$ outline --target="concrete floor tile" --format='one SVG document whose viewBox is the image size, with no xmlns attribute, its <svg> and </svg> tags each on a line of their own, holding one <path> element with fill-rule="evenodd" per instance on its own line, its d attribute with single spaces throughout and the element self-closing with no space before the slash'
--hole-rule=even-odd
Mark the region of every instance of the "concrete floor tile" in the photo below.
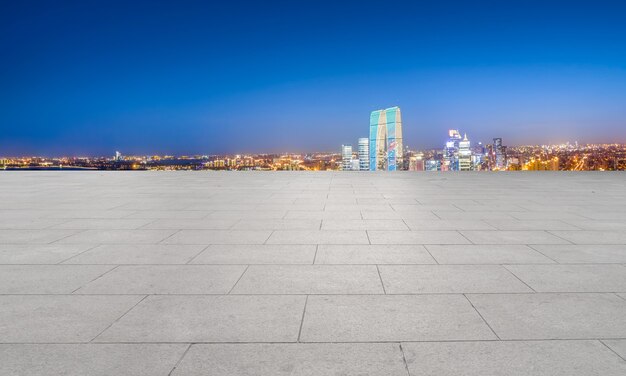
<svg viewBox="0 0 626 376">
<path fill-rule="evenodd" d="M 227 376 L 235 375 L 246 376 L 357 376 L 365 375 L 374 376 L 406 376 L 406 370 L 399 344 L 377 344 L 213 344 L 203 344 L 193 345 L 173 374 L 173 376 L 198 376 L 202 375 Z"/>
<path fill-rule="evenodd" d="M 534 245 L 531 247 L 559 263 L 626 263 L 626 245 Z"/>
<path fill-rule="evenodd" d="M 154 244 L 105 244 L 98 246 L 65 261 L 64 264 L 185 264 L 207 247 L 203 245 L 176 245 Z"/>
<path fill-rule="evenodd" d="M 563 221 L 557 220 L 505 220 L 507 219 L 493 220 L 487 219 L 485 222 L 497 229 L 506 231 L 515 230 L 579 230 L 579 228 Z"/>
<path fill-rule="evenodd" d="M 613 244 L 626 245 L 626 232 L 618 230 L 614 231 L 552 231 L 550 232 L 575 244 Z"/>
<path fill-rule="evenodd" d="M 96 244 L 155 244 L 170 236 L 176 232 L 175 230 L 143 230 L 139 229 L 137 230 L 85 230 L 74 235 L 69 236 L 59 240 L 59 243 L 66 244 L 79 244 L 83 243 Z M 73 230 L 64 230 L 68 232 Z"/>
<path fill-rule="evenodd" d="M 122 230 L 133 229 L 137 229 L 148 224 L 153 221 L 150 219 L 137 219 L 121 218 L 111 219 L 107 218 L 105 219 L 78 219 L 70 220 L 53 226 L 50 228 L 57 229 L 91 229 L 95 230 L 100 229 L 117 229 Z"/>
<path fill-rule="evenodd" d="M 188 229 L 209 229 L 222 230 L 231 228 L 239 221 L 236 219 L 217 219 L 207 218 L 201 219 L 169 218 L 152 220 L 152 221 L 141 228 L 144 229 L 173 229 L 177 230 Z"/>
<path fill-rule="evenodd" d="M 102 342 L 295 342 L 297 339 L 306 297 L 299 296 L 150 296 L 104 332 L 96 341 Z"/>
<path fill-rule="evenodd" d="M 364 231 L 349 230 L 341 231 L 323 231 L 319 230 L 315 231 L 295 231 L 274 231 L 267 241 L 267 244 L 369 244 L 366 232 Z"/>
<path fill-rule="evenodd" d="M 436 262 L 422 245 L 319 245 L 315 259 L 315 264 L 433 264 Z"/>
<path fill-rule="evenodd" d="M 405 230 L 409 230 L 404 221 L 396 219 L 386 220 L 365 220 L 357 219 L 353 220 L 347 219 L 328 219 L 322 221 L 321 229 L 324 230 Z"/>
<path fill-rule="evenodd" d="M 0 345 L 0 375 L 57 376 L 108 376 L 112 375 L 121 376 L 167 376 L 187 349 L 187 345 L 183 344 L 13 344 L 9 345 Z"/>
<path fill-rule="evenodd" d="M 379 269 L 381 278 L 387 294 L 410 294 L 433 293 L 502 293 L 531 292 L 533 291 L 503 267 L 496 265 L 380 265 Z"/>
<path fill-rule="evenodd" d="M 0 265 L 0 294 L 69 294 L 105 273 L 111 270 L 114 266 L 94 265 Z"/>
<path fill-rule="evenodd" d="M 478 220 L 455 220 L 451 219 L 447 220 L 417 219 L 404 219 L 410 229 L 415 231 L 424 230 L 494 230 L 495 228 L 484 221 Z"/>
<path fill-rule="evenodd" d="M 320 230 L 321 220 L 311 219 L 242 219 L 233 226 L 233 229 L 238 230 Z"/>
<path fill-rule="evenodd" d="M 0 264 L 56 264 L 87 250 L 94 247 L 94 245 L 84 244 L 69 245 L 65 244 L 0 244 Z"/>
<path fill-rule="evenodd" d="M 506 268 L 531 287 L 538 292 L 619 292 L 626 291 L 626 269 L 621 265 L 555 265 L 508 265 Z"/>
<path fill-rule="evenodd" d="M 268 230 L 246 231 L 214 230 L 181 230 L 163 241 L 163 244 L 244 244 L 263 244 L 273 232 Z"/>
<path fill-rule="evenodd" d="M 43 229 L 45 230 L 30 229 L 32 230 L 0 230 L 0 244 L 46 244 L 55 242 L 77 233 L 80 231 L 78 230 Z"/>
<path fill-rule="evenodd" d="M 546 231 L 527 231 L 523 230 L 517 231 L 459 231 L 474 244 L 556 244 L 569 244 L 569 242 Z"/>
<path fill-rule="evenodd" d="M 427 245 L 426 248 L 439 264 L 513 264 L 554 263 L 554 261 L 531 248 L 525 245 Z"/>
<path fill-rule="evenodd" d="M 301 342 L 365 342 L 388 341 L 426 341 L 449 340 L 474 340 L 495 339 L 495 336 L 463 295 L 360 295 L 340 295 L 336 296 L 309 296 L 303 323 L 301 338 Z"/>
<path fill-rule="evenodd" d="M 537 376 L 614 376 L 623 375 L 626 370 L 626 363 L 597 341 L 494 341 L 490 342 L 465 342 L 445 343 L 441 342 L 421 343 L 406 343 L 402 344 L 409 370 L 411 375 L 432 376 L 495 376 L 499 375 L 520 376 L 532 375 Z"/>
<path fill-rule="evenodd" d="M 368 234 L 371 244 L 470 244 L 470 242 L 458 232 L 454 231 L 368 231 Z"/>
<path fill-rule="evenodd" d="M 316 245 L 271 245 L 212 245 L 208 247 L 199 255 L 193 259 L 192 264 L 299 264 L 312 264 L 316 253 Z"/>
<path fill-rule="evenodd" d="M 233 290 L 232 294 L 382 294 L 383 292 L 377 268 L 372 265 L 280 265 L 273 266 L 268 265 L 253 265 L 248 268 Z"/>
<path fill-rule="evenodd" d="M 10 323 L 10 325 L 0 325 L 0 343 L 65 343 L 88 342 L 94 338 L 144 297 L 138 296 L 85 296 L 63 295 L 5 295 L 0 297 L 0 323 Z"/>
<path fill-rule="evenodd" d="M 475 294 L 467 295 L 472 303 L 501 339 L 581 339 L 624 338 L 626 334 L 626 302 L 613 294 L 570 293 L 564 294 L 552 294 L 536 293 L 534 294 Z"/>
<path fill-rule="evenodd" d="M 228 294 L 247 267 L 240 265 L 223 266 L 203 265 L 126 265 L 119 267 L 77 290 L 75 294 Z"/>
</svg>

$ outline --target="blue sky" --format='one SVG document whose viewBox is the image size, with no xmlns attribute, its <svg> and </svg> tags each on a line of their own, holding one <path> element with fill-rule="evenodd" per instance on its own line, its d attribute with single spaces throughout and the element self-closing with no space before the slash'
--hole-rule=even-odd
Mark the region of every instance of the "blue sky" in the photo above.
<svg viewBox="0 0 626 376">
<path fill-rule="evenodd" d="M 626 6 L 618 1 L 457 1 L 421 2 L 315 1 L 247 2 L 135 1 L 88 1 L 4 2 L 0 6 L 0 101 L 0 155 L 51 154 L 89 155 L 110 154 L 116 149 L 128 153 L 190 153 L 328 151 L 367 135 L 370 111 L 397 105 L 403 109 L 404 143 L 415 148 L 441 147 L 448 128 L 458 128 L 476 142 L 502 136 L 506 145 L 570 141 L 589 142 L 626 142 Z"/>
</svg>

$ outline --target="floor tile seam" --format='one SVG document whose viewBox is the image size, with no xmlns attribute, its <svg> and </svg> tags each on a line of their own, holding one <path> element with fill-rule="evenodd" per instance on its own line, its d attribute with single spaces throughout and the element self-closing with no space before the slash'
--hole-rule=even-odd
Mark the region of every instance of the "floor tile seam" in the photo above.
<svg viewBox="0 0 626 376">
<path fill-rule="evenodd" d="M 64 219 L 62 222 L 49 225 L 42 228 L 44 230 L 56 229 L 54 227 L 62 225 L 70 222 L 74 220 L 72 219 L 62 218 Z M 36 230 L 38 229 L 34 229 L 32 230 Z"/>
<path fill-rule="evenodd" d="M 601 341 L 626 340 L 626 337 L 604 338 L 593 337 L 595 338 L 573 338 L 517 339 L 453 339 L 421 340 L 383 340 L 361 341 L 303 341 L 299 342 L 291 341 L 242 341 L 238 342 L 230 341 L 112 341 L 90 342 L 64 342 L 52 341 L 46 342 L 42 341 L 38 342 L 0 342 L 0 346 L 21 345 L 75 345 L 92 346 L 115 345 L 178 345 L 182 344 L 193 345 L 284 345 L 303 346 L 316 344 L 321 345 L 326 344 L 330 345 L 339 344 L 353 345 L 360 344 L 412 344 L 435 343 L 499 343 L 536 342 L 540 343 L 545 342 L 586 342 Z"/>
<path fill-rule="evenodd" d="M 519 281 L 525 285 L 527 287 L 533 292 L 537 292 L 537 290 L 536 290 L 523 280 L 507 267 L 507 265 L 502 264 L 501 267 L 503 268 Z M 529 264 L 524 264 L 527 265 Z"/>
<path fill-rule="evenodd" d="M 561 264 L 556 260 L 548 256 L 544 253 L 540 251 L 535 247 L 533 247 L 533 245 L 537 246 L 542 244 L 526 244 L 525 246 L 531 249 L 540 254 L 548 259 L 552 260 L 553 262 L 557 264 Z"/>
<path fill-rule="evenodd" d="M 462 236 L 463 238 L 469 242 L 469 245 L 476 245 L 476 243 L 475 243 L 466 236 L 463 234 L 462 230 L 455 230 L 455 232 L 456 232 Z M 489 229 L 488 231 L 490 231 Z"/>
<path fill-rule="evenodd" d="M 83 251 L 82 251 L 63 260 L 55 264 L 50 264 L 53 265 L 72 265 L 70 264 L 63 264 L 66 262 L 85 253 L 94 249 L 100 246 L 102 244 L 96 244 L 90 247 L 89 247 Z M 36 264 L 24 264 L 27 265 L 38 265 Z M 45 264 L 38 264 L 41 265 L 47 265 Z M 4 265 L 6 264 L 1 264 Z"/>
<path fill-rule="evenodd" d="M 487 321 L 480 312 L 474 305 L 473 303 L 466 294 L 462 294 L 467 301 L 489 329 L 495 335 L 498 340 L 501 340 L 500 336 L 499 336 Z"/>
<path fill-rule="evenodd" d="M 272 236 L 275 232 L 275 230 L 271 230 L 269 235 L 268 236 L 264 241 L 264 242 L 260 244 L 266 245 L 269 243 L 267 243 Z"/>
<path fill-rule="evenodd" d="M 190 258 L 186 263 L 182 264 L 160 264 L 163 265 L 173 265 L 171 266 L 178 265 L 204 265 L 202 264 L 192 264 L 192 261 L 196 259 L 198 257 L 213 245 L 206 245 L 206 246 L 202 248 L 199 252 Z M 141 265 L 143 264 L 138 264 Z M 215 264 L 218 265 L 220 264 Z"/>
<path fill-rule="evenodd" d="M 119 267 L 119 265 L 117 265 L 115 266 L 89 281 L 84 284 L 81 286 L 73 290 L 70 294 L 74 294 L 75 293 L 79 290 L 97 280 L 101 278 L 105 275 L 111 272 Z"/>
<path fill-rule="evenodd" d="M 433 255 L 430 249 L 428 249 L 428 245 L 422 245 L 422 246 L 427 252 L 434 261 L 435 261 L 436 265 L 447 265 L 445 264 L 440 264 L 439 260 Z M 386 264 L 389 265 L 395 265 L 393 264 Z M 451 265 L 455 265 L 453 264 L 448 264 Z M 399 264 L 402 265 L 404 264 Z M 411 264 L 406 264 L 409 265 Z"/>
<path fill-rule="evenodd" d="M 168 371 L 168 376 L 172 376 L 174 371 L 178 368 L 181 363 L 192 346 L 192 342 L 191 344 L 190 342 L 180 357 L 169 372 Z"/>
<path fill-rule="evenodd" d="M 86 229 L 81 229 L 83 230 L 67 230 L 70 231 L 77 231 L 73 233 L 55 240 L 47 243 L 30 243 L 28 242 L 20 244 L 44 244 L 49 245 L 54 244 L 70 237 L 83 233 L 87 231 Z M 64 231 L 62 230 L 57 230 L 60 231 Z"/>
<path fill-rule="evenodd" d="M 148 298 L 148 295 L 144 295 L 140 300 L 133 305 L 120 316 L 110 324 L 107 326 L 99 333 L 93 338 L 88 342 L 92 342 L 94 341 L 100 336 L 104 333 L 116 323 L 119 321 L 137 306 L 146 299 Z"/>
<path fill-rule="evenodd" d="M 181 229 L 174 231 L 173 233 L 166 237 L 155 243 L 153 244 L 168 244 L 164 242 L 166 241 L 166 240 L 171 238 L 175 235 L 182 231 L 183 230 L 179 230 Z"/>
<path fill-rule="evenodd" d="M 405 353 L 401 343 L 398 344 L 402 356 L 402 360 L 404 364 L 407 375 L 407 376 L 411 376 L 411 375 Z"/>
<path fill-rule="evenodd" d="M 319 244 L 317 244 L 315 250 L 313 261 L 311 265 L 317 265 L 319 265 L 317 264 L 316 264 L 316 260 L 319 248 Z M 318 264 L 320 265 L 324 265 L 325 264 Z"/>
<path fill-rule="evenodd" d="M 299 343 L 301 342 L 301 337 L 304 321 L 306 314 L 306 310 L 308 302 L 309 296 L 310 295 L 306 295 L 300 324 L 297 338 L 296 342 Z"/>
<path fill-rule="evenodd" d="M 132 230 L 141 230 L 146 229 L 145 227 L 150 225 L 158 221 L 160 219 L 156 219 L 157 218 L 153 219 L 149 219 L 151 220 L 147 223 Z"/>
<path fill-rule="evenodd" d="M 543 230 L 547 233 L 558 238 L 563 240 L 572 245 L 576 245 L 578 244 L 574 242 L 564 238 L 556 234 L 554 234 L 554 231 L 559 231 L 557 230 Z"/>
<path fill-rule="evenodd" d="M 383 280 L 381 274 L 378 263 L 376 266 L 376 269 L 379 277 L 379 281 L 380 281 L 383 292 L 383 295 L 387 295 Z"/>
<path fill-rule="evenodd" d="M 606 340 L 598 339 L 598 343 L 599 342 L 610 351 L 618 357 L 625 362 L 626 362 L 626 357 L 625 357 L 621 355 L 612 348 L 606 343 L 604 341 Z"/>
<path fill-rule="evenodd" d="M 231 295 L 231 294 L 239 282 L 243 277 L 248 270 L 250 266 L 251 265 L 247 265 L 245 269 L 244 269 L 242 273 L 233 285 L 229 291 L 225 294 L 217 294 L 220 295 Z"/>
</svg>

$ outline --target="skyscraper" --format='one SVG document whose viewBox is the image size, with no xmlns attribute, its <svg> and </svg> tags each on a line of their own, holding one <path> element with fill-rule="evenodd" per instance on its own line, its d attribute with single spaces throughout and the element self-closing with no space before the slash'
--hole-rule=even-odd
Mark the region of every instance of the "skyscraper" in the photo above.
<svg viewBox="0 0 626 376">
<path fill-rule="evenodd" d="M 495 168 L 498 169 L 504 169 L 506 166 L 506 161 L 505 148 L 502 144 L 502 138 L 494 138 L 493 141 L 493 152 L 495 155 Z"/>
<path fill-rule="evenodd" d="M 463 140 L 459 142 L 459 171 L 470 171 L 472 166 L 471 160 L 472 154 L 470 146 L 470 142 L 467 138 L 467 134 L 465 134 Z"/>
<path fill-rule="evenodd" d="M 359 166 L 359 170 L 364 171 L 369 170 L 369 138 L 358 138 L 358 154 Z"/>
<path fill-rule="evenodd" d="M 351 170 L 352 168 L 352 146 L 350 145 L 342 145 L 342 170 L 347 171 Z"/>
<path fill-rule="evenodd" d="M 370 116 L 369 156 L 369 171 L 381 170 L 394 171 L 402 166 L 403 151 L 402 136 L 402 125 L 400 107 L 394 107 L 383 110 L 373 111 Z"/>
<path fill-rule="evenodd" d="M 446 143 L 444 150 L 443 156 L 444 162 L 441 170 L 452 171 L 459 171 L 459 144 L 462 139 L 458 130 L 451 129 L 449 132 L 449 137 Z"/>
</svg>

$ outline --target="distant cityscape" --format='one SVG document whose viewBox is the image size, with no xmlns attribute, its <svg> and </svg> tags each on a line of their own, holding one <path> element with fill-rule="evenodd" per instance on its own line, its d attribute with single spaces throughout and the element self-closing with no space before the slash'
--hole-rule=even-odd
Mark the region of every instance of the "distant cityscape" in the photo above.
<svg viewBox="0 0 626 376">
<path fill-rule="evenodd" d="M 337 152 L 268 154 L 190 155 L 177 156 L 169 155 L 125 155 L 117 150 L 112 156 L 88 157 L 46 157 L 40 156 L 18 157 L 0 157 L 0 169 L 5 170 L 301 170 L 316 171 L 329 170 L 362 171 L 555 171 L 626 171 L 626 144 L 578 144 L 578 142 L 553 145 L 529 145 L 509 147 L 505 146 L 501 137 L 495 137 L 487 143 L 471 141 L 467 134 L 451 128 L 441 147 L 424 150 L 413 150 L 403 143 L 401 110 L 398 106 L 386 109 L 374 111 L 370 114 L 369 137 L 358 138 L 355 151 L 351 144 L 343 144 Z"/>
</svg>

